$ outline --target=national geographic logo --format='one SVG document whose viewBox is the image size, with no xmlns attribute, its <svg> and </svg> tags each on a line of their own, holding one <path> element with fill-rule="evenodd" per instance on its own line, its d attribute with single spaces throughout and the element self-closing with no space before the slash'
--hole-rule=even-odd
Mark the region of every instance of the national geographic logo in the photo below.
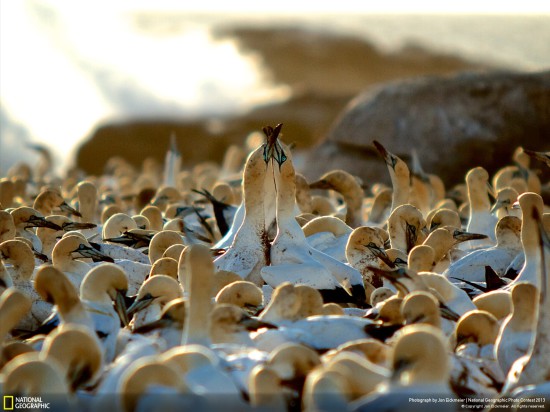
<svg viewBox="0 0 550 412">
<path fill-rule="evenodd" d="M 23 409 L 50 409 L 50 402 L 43 402 L 41 397 L 17 397 L 4 395 L 3 398 L 3 411 L 9 411 Z"/>
<path fill-rule="evenodd" d="M 6 411 L 13 410 L 14 408 L 14 397 L 12 396 L 4 396 L 3 399 L 3 409 Z"/>
</svg>

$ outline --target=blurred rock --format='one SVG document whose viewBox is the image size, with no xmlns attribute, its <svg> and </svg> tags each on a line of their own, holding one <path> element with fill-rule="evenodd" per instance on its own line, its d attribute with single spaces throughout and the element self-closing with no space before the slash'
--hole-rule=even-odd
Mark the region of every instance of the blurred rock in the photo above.
<svg viewBox="0 0 550 412">
<path fill-rule="evenodd" d="M 426 77 L 392 83 L 369 90 L 355 98 L 337 119 L 325 140 L 310 153 L 306 175 L 310 178 L 316 178 L 332 168 L 343 168 L 361 177 L 366 183 L 384 180 L 389 183 L 389 177 L 386 167 L 372 145 L 373 140 L 378 140 L 392 152 L 406 160 L 410 158 L 411 151 L 415 149 L 419 155 L 425 172 L 438 174 L 448 184 L 463 182 L 465 174 L 472 166 L 483 165 L 491 174 L 503 165 L 510 163 L 513 150 L 519 145 L 536 150 L 550 150 L 550 72 L 526 74 L 495 72 L 483 74 L 479 73 L 462 74 L 454 77 Z"/>
<path fill-rule="evenodd" d="M 356 94 L 375 83 L 424 74 L 441 74 L 482 67 L 456 57 L 428 52 L 412 46 L 394 54 L 383 53 L 363 40 L 327 32 L 307 31 L 294 28 L 243 28 L 227 27 L 216 32 L 217 37 L 232 38 L 244 53 L 257 53 L 263 61 L 268 77 L 275 82 L 290 85 L 293 96 L 285 102 L 261 106 L 247 113 L 224 118 L 177 119 L 173 118 L 133 119 L 123 122 L 111 122 L 98 127 L 79 149 L 77 155 L 77 166 L 89 173 L 100 173 L 109 156 L 121 155 L 137 167 L 150 155 L 163 162 L 171 132 L 175 133 L 185 166 L 205 160 L 220 161 L 224 151 L 232 143 L 241 144 L 250 132 L 261 130 L 263 126 L 282 122 L 285 141 L 295 143 L 298 149 L 310 147 L 326 134 L 337 115 Z"/>
</svg>

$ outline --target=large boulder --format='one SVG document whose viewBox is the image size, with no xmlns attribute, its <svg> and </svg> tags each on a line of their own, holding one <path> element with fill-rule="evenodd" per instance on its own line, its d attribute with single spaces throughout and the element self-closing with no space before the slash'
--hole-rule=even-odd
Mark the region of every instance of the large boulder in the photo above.
<svg viewBox="0 0 550 412">
<path fill-rule="evenodd" d="M 539 73 L 516 73 L 502 72 L 461 74 L 453 77 L 424 77 L 382 85 L 361 94 L 351 101 L 335 122 L 323 142 L 308 155 L 307 167 L 304 172 L 308 178 L 316 178 L 325 172 L 334 168 L 342 168 L 361 177 L 366 182 L 389 181 L 389 176 L 385 165 L 372 145 L 373 140 L 378 140 L 391 151 L 406 160 L 414 149 L 418 154 L 425 171 L 438 174 L 448 184 L 463 182 L 466 171 L 474 166 L 483 165 L 491 174 L 503 165 L 510 163 L 513 151 L 518 146 L 538 150 L 550 150 L 550 71 Z"/>
</svg>

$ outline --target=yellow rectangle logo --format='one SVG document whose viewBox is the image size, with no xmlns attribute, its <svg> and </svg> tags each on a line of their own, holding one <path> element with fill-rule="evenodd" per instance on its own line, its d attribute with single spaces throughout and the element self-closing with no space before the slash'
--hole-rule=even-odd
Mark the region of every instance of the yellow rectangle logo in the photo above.
<svg viewBox="0 0 550 412">
<path fill-rule="evenodd" d="M 3 409 L 7 411 L 9 410 L 13 410 L 14 408 L 14 397 L 12 396 L 4 396 L 3 399 Z"/>
</svg>

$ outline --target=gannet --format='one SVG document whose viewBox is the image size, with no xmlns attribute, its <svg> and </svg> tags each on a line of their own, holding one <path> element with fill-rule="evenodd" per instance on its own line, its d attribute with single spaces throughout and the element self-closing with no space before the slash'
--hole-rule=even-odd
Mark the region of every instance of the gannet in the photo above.
<svg viewBox="0 0 550 412">
<path fill-rule="evenodd" d="M 325 253 L 342 262 L 346 262 L 346 246 L 349 236 L 353 229 L 337 217 L 329 216 L 321 216 L 314 218 L 306 223 L 302 228 L 307 241 L 313 248 Z"/>
<path fill-rule="evenodd" d="M 257 365 L 251 371 L 248 385 L 249 391 L 250 404 L 253 408 L 271 412 L 282 412 L 286 411 L 288 407 L 286 397 L 281 383 L 281 379 L 277 373 L 270 367 L 263 365 Z"/>
<path fill-rule="evenodd" d="M 456 405 L 452 403 L 428 403 L 418 404 L 410 402 L 410 398 L 418 398 L 428 394 L 446 398 L 453 398 L 454 396 L 449 386 L 450 370 L 450 358 L 447 353 L 448 347 L 441 332 L 435 328 L 425 325 L 413 325 L 405 327 L 394 345 L 391 378 L 381 384 L 375 392 L 359 399 L 351 404 L 351 410 L 358 411 L 374 410 L 379 411 L 407 410 L 430 411 L 457 411 Z"/>
<path fill-rule="evenodd" d="M 113 259 L 101 253 L 90 245 L 83 236 L 72 234 L 61 238 L 54 247 L 52 253 L 52 262 L 54 266 L 65 274 L 77 289 L 79 289 L 84 276 L 90 271 L 92 265 L 77 259 L 82 258 L 90 258 L 101 261 L 113 262 Z"/>
<path fill-rule="evenodd" d="M 345 223 L 354 228 L 362 226 L 363 222 L 362 215 L 363 190 L 356 178 L 347 172 L 339 169 L 328 172 L 315 181 L 308 186 L 312 189 L 328 189 L 333 190 L 341 194 L 346 205 L 346 212 Z"/>
<path fill-rule="evenodd" d="M 185 300 L 182 298 L 176 298 L 167 303 L 163 308 L 158 319 L 133 329 L 132 333 L 137 334 L 141 334 L 147 336 L 153 336 L 156 342 L 162 341 L 164 344 L 158 345 L 163 348 L 170 349 L 181 344 L 185 314 Z"/>
<path fill-rule="evenodd" d="M 16 236 L 22 237 L 31 241 L 34 250 L 41 252 L 42 246 L 39 238 L 38 238 L 33 230 L 36 227 L 47 227 L 56 230 L 60 230 L 61 228 L 53 223 L 46 220 L 43 215 L 34 209 L 29 207 L 22 206 L 9 212 L 11 213 L 16 230 Z"/>
<path fill-rule="evenodd" d="M 529 282 L 540 288 L 540 278 L 538 274 L 540 270 L 542 258 L 539 238 L 537 237 L 538 229 L 538 225 L 534 215 L 542 216 L 544 204 L 541 196 L 531 192 L 521 194 L 518 199 L 522 212 L 521 240 L 525 259 L 525 263 L 519 274 L 512 284 L 524 281 Z"/>
<path fill-rule="evenodd" d="M 217 294 L 215 299 L 217 304 L 223 304 L 223 303 L 236 305 L 244 310 L 250 315 L 256 315 L 259 311 L 263 309 L 263 293 L 261 289 L 253 283 L 245 281 L 235 281 L 223 287 Z"/>
<path fill-rule="evenodd" d="M 105 352 L 105 361 L 110 363 L 113 359 L 115 354 L 115 346 L 121 323 L 128 324 L 124 299 L 128 288 L 128 279 L 123 270 L 113 263 L 103 263 L 89 271 L 83 280 L 80 289 L 80 298 L 93 322 L 95 330 L 102 342 Z"/>
<path fill-rule="evenodd" d="M 217 270 L 227 270 L 237 273 L 244 279 L 261 285 L 260 269 L 268 264 L 269 256 L 265 223 L 264 196 L 270 196 L 265 191 L 265 182 L 268 177 L 270 165 L 264 159 L 264 147 L 262 146 L 250 154 L 245 165 L 243 181 L 243 197 L 244 211 L 242 223 L 234 235 L 233 241 L 224 254 L 215 260 L 215 266 Z M 238 211 L 233 224 L 237 223 Z M 213 247 L 220 248 L 220 242 Z"/>
<path fill-rule="evenodd" d="M 9 288 L 0 297 L 0 318 L 3 320 L 0 323 L 0 342 L 4 343 L 4 340 L 9 333 L 31 309 L 31 300 L 26 295 L 14 288 Z"/>
<path fill-rule="evenodd" d="M 33 208 L 40 213 L 45 216 L 52 214 L 53 210 L 57 208 L 67 213 L 72 214 L 78 217 L 81 217 L 81 214 L 67 203 L 59 191 L 51 189 L 47 189 L 39 193 L 34 202 Z"/>
<path fill-rule="evenodd" d="M 410 204 L 405 204 L 394 208 L 388 220 L 388 231 L 392 248 L 400 250 L 407 253 L 415 246 L 423 243 L 427 235 L 426 223 L 420 211 Z"/>
<path fill-rule="evenodd" d="M 499 276 L 503 276 L 506 270 L 512 261 L 522 249 L 520 236 L 521 228 L 521 220 L 513 216 L 505 216 L 499 220 L 495 229 L 496 235 L 496 245 L 492 247 L 473 251 L 462 258 L 452 263 L 449 267 L 443 274 L 449 278 L 455 278 L 481 282 L 485 280 L 485 266 L 490 266 Z"/>
<path fill-rule="evenodd" d="M 183 286 L 185 294 L 188 298 L 186 308 L 186 316 L 184 333 L 182 339 L 182 344 L 204 344 L 208 345 L 210 341 L 208 327 L 208 319 L 211 307 L 212 287 L 214 272 L 214 265 L 211 258 L 210 250 L 205 246 L 196 244 L 190 245 L 187 249 L 187 253 L 182 255 L 186 262 L 185 269 L 187 273 L 185 277 Z"/>
<path fill-rule="evenodd" d="M 128 318 L 133 317 L 131 324 L 132 330 L 143 325 L 159 319 L 163 306 L 172 300 L 182 297 L 182 291 L 180 285 L 174 278 L 164 275 L 157 275 L 149 278 L 141 285 L 135 301 L 127 310 Z"/>
<path fill-rule="evenodd" d="M 497 218 L 490 212 L 491 206 L 488 194 L 489 189 L 488 186 L 489 175 L 485 169 L 481 167 L 476 167 L 468 172 L 466 176 L 466 180 L 468 191 L 468 197 L 470 212 L 467 228 L 468 232 L 482 234 L 486 235 L 490 239 L 471 241 L 463 247 L 468 248 L 473 248 L 487 246 L 491 246 L 491 243 L 495 241 L 495 226 L 497 222 Z"/>
<path fill-rule="evenodd" d="M 502 370 L 506 376 L 514 362 L 521 357 L 526 355 L 529 349 L 532 339 L 535 327 L 538 292 L 535 286 L 527 282 L 519 282 L 513 286 L 511 293 L 512 307 L 512 312 L 502 323 L 495 346 L 495 353 Z"/>
<path fill-rule="evenodd" d="M 397 207 L 408 203 L 410 188 L 410 172 L 408 167 L 404 161 L 403 161 L 397 156 L 390 152 L 376 140 L 372 142 L 384 160 L 387 166 L 389 171 L 393 189 L 392 196 L 392 201 L 391 212 L 393 213 Z"/>
<path fill-rule="evenodd" d="M 37 292 L 44 301 L 54 305 L 51 315 L 38 330 L 47 333 L 50 329 L 54 328 L 59 324 L 64 324 L 68 323 L 86 326 L 91 330 L 95 330 L 93 321 L 89 314 L 80 300 L 78 292 L 75 287 L 64 274 L 53 266 L 49 265 L 44 265 L 37 270 L 34 281 L 34 286 Z"/>
<path fill-rule="evenodd" d="M 295 219 L 294 211 L 295 205 L 295 173 L 290 152 L 286 150 L 286 161 L 274 169 L 277 192 L 277 234 L 271 246 L 270 255 L 271 266 L 266 266 L 261 269 L 261 276 L 266 283 L 274 287 L 286 281 L 296 284 L 306 284 L 320 290 L 326 301 L 341 302 L 352 302 L 361 306 L 365 304 L 365 291 L 362 278 L 358 271 L 309 246 L 307 242 L 303 231 Z"/>
<path fill-rule="evenodd" d="M 40 359 L 49 362 L 56 362 L 60 365 L 67 384 L 72 392 L 88 384 L 92 384 L 98 379 L 103 367 L 103 350 L 98 338 L 93 331 L 86 327 L 74 324 L 68 324 L 60 327 L 48 335 L 44 342 L 40 355 Z"/>
<path fill-rule="evenodd" d="M 21 321 L 19 328 L 29 330 L 34 330 L 48 317 L 51 310 L 51 305 L 43 301 L 34 289 L 32 278 L 35 268 L 34 256 L 32 251 L 26 243 L 20 240 L 8 240 L 0 244 L 0 258 L 10 265 L 5 267 L 10 277 L 14 287 L 26 295 L 31 300 L 32 304 L 31 311 Z"/>
</svg>

